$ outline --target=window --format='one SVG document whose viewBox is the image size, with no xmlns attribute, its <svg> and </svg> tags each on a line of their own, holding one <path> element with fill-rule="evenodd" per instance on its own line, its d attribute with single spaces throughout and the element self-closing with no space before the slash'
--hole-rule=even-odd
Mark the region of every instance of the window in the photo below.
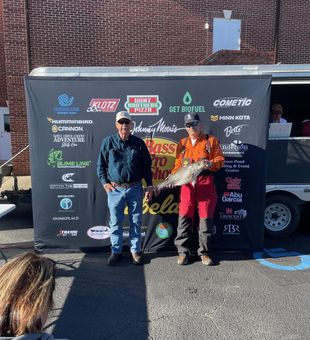
<svg viewBox="0 0 310 340">
<path fill-rule="evenodd" d="M 241 20 L 236 19 L 214 18 L 213 21 L 213 53 L 222 49 L 227 50 L 240 50 Z"/>
</svg>

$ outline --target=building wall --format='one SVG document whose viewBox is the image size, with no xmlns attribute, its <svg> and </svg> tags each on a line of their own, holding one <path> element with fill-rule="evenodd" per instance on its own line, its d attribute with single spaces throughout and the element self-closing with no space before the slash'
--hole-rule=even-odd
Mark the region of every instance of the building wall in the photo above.
<svg viewBox="0 0 310 340">
<path fill-rule="evenodd" d="M 4 44 L 4 40 L 3 19 L 3 4 L 2 0 L 0 0 L 0 104 L 1 108 L 6 106 L 7 92 L 6 77 L 5 65 Z"/>
<path fill-rule="evenodd" d="M 271 60 L 274 52 L 274 42 L 276 19 L 276 1 L 255 0 L 194 0 L 130 0 L 115 1 L 111 0 L 65 0 L 3 0 L 6 63 L 7 93 L 11 116 L 13 155 L 28 144 L 24 93 L 22 77 L 34 68 L 42 66 L 95 66 L 150 65 L 200 65 L 212 51 L 213 19 L 217 17 L 223 18 L 223 9 L 232 9 L 232 19 L 241 19 L 241 52 L 249 51 L 248 58 L 245 53 L 222 53 L 217 63 L 250 63 L 254 60 Z M 309 44 L 309 0 L 299 0 L 293 4 L 290 0 L 281 0 L 281 13 L 277 61 L 284 63 L 310 63 Z M 29 162 L 27 152 L 14 161 L 14 170 L 16 174 L 29 174 Z M 28 21 L 25 12 L 25 6 L 28 6 Z M 209 22 L 209 29 L 205 29 L 205 22 Z"/>
</svg>

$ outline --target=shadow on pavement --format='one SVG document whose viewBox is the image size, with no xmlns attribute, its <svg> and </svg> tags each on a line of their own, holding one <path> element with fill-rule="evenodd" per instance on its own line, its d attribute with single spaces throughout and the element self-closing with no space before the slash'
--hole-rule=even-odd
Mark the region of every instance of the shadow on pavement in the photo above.
<svg viewBox="0 0 310 340">
<path fill-rule="evenodd" d="M 135 266 L 131 264 L 129 255 L 125 254 L 118 265 L 114 267 L 106 266 L 106 259 L 108 254 L 86 254 L 82 260 L 67 260 L 58 262 L 57 283 L 58 290 L 62 289 L 62 279 L 71 277 L 73 281 L 53 331 L 54 338 L 68 338 L 72 340 L 90 339 L 94 340 L 117 339 L 137 339 L 142 340 L 148 338 L 148 316 L 146 302 L 146 289 L 143 266 Z M 68 286 L 63 289 L 68 290 Z"/>
</svg>

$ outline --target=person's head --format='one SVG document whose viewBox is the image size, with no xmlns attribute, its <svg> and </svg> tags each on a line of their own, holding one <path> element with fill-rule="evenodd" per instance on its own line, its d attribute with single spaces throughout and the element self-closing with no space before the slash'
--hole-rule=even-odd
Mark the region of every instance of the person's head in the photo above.
<svg viewBox="0 0 310 340">
<path fill-rule="evenodd" d="M 41 332 L 53 305 L 53 294 L 55 287 L 55 262 L 49 258 L 37 255 L 34 253 L 25 253 L 16 257 L 12 260 L 0 267 L 0 336 L 18 336 L 23 334 Z"/>
<path fill-rule="evenodd" d="M 184 117 L 184 122 L 186 130 L 190 138 L 194 139 L 198 138 L 201 132 L 202 128 L 200 118 L 198 114 L 194 113 L 187 113 Z"/>
<path fill-rule="evenodd" d="M 283 113 L 283 109 L 282 105 L 278 103 L 274 103 L 272 106 L 271 113 L 271 121 L 274 122 L 280 122 L 280 118 L 282 117 Z"/>
<path fill-rule="evenodd" d="M 116 127 L 121 138 L 122 139 L 127 139 L 129 135 L 133 125 L 131 117 L 129 113 L 125 111 L 121 111 L 116 114 Z"/>
</svg>

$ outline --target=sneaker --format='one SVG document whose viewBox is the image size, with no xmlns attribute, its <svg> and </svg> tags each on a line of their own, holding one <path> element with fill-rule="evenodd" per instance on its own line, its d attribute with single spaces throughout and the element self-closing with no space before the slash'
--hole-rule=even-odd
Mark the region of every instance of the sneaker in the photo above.
<svg viewBox="0 0 310 340">
<path fill-rule="evenodd" d="M 119 260 L 121 256 L 121 254 L 118 254 L 112 253 L 107 260 L 107 264 L 111 266 L 115 266 Z"/>
<path fill-rule="evenodd" d="M 210 266 L 214 263 L 213 262 L 211 258 L 207 255 L 201 255 L 201 260 L 203 265 Z"/>
<path fill-rule="evenodd" d="M 142 264 L 142 257 L 141 253 L 131 253 L 132 257 L 132 262 L 133 264 L 138 265 Z"/>
<path fill-rule="evenodd" d="M 177 264 L 180 265 L 187 265 L 189 262 L 188 257 L 185 255 L 179 255 L 177 260 Z"/>
</svg>

